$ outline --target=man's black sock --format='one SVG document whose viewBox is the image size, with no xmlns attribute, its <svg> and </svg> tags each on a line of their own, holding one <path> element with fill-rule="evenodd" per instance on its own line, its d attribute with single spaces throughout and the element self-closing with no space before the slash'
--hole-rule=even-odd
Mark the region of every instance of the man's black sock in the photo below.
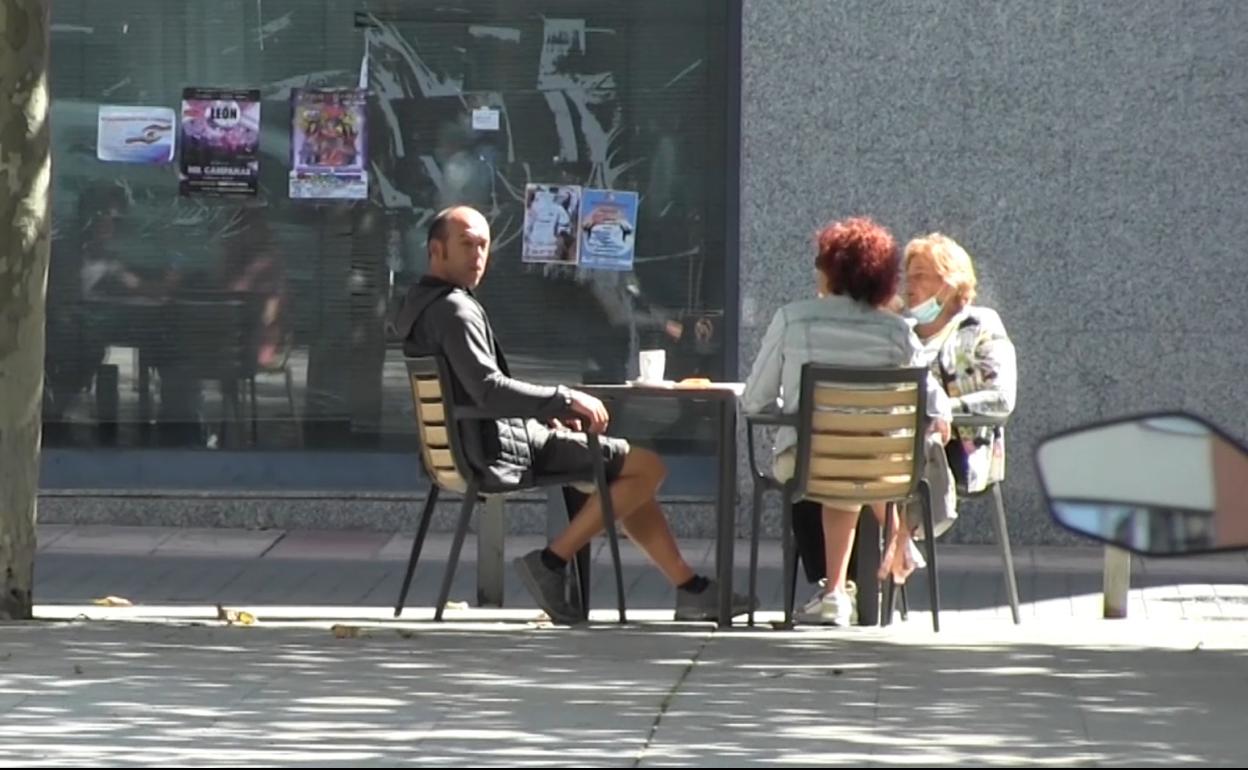
<svg viewBox="0 0 1248 770">
<path fill-rule="evenodd" d="M 704 577 L 699 575 L 695 575 L 684 583 L 678 586 L 679 590 L 684 590 L 694 594 L 699 594 L 706 590 L 710 581 Z"/>
<path fill-rule="evenodd" d="M 553 571 L 562 571 L 566 566 L 568 561 L 555 554 L 550 548 L 546 548 L 541 551 L 540 557 L 544 566 Z"/>
</svg>

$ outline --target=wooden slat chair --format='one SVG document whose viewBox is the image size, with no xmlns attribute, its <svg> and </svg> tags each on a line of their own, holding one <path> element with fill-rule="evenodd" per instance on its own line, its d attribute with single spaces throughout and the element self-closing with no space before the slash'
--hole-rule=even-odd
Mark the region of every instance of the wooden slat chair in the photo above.
<svg viewBox="0 0 1248 770">
<path fill-rule="evenodd" d="M 993 496 L 993 527 L 1002 560 L 1002 571 L 1007 599 L 1010 605 L 1012 618 L 1015 625 L 1021 625 L 1020 605 L 1015 571 L 1001 487 L 1002 482 L 993 482 L 980 492 L 969 493 L 965 479 L 956 479 L 956 492 L 959 499 L 972 498 L 988 495 Z M 1004 427 L 1008 421 L 1008 416 L 986 415 L 958 415 L 954 414 L 952 428 Z M 904 584 L 901 588 L 901 616 L 904 621 L 909 613 Z"/>
<path fill-rule="evenodd" d="M 749 572 L 749 595 L 756 597 L 759 539 L 761 531 L 761 516 L 765 495 L 769 492 L 785 492 L 785 483 L 779 481 L 768 471 L 759 468 L 754 440 L 754 429 L 796 425 L 797 416 L 774 413 L 746 415 L 748 448 L 753 490 L 751 544 Z M 876 573 L 882 555 L 880 547 L 880 532 L 876 518 L 869 508 L 864 507 L 860 512 L 854 548 L 858 572 Z M 856 604 L 860 625 L 875 625 L 880 619 L 878 592 L 858 592 Z M 748 614 L 748 625 L 754 626 L 754 612 Z M 905 588 L 903 584 L 901 594 L 904 608 Z M 770 459 L 771 454 L 769 449 L 765 454 Z"/>
<path fill-rule="evenodd" d="M 993 499 L 993 512 L 992 521 L 1002 561 L 1003 576 L 1007 599 L 1010 604 L 1013 622 L 1017 625 L 1021 623 L 1017 583 L 1001 488 L 1001 482 L 994 482 L 981 492 L 970 494 L 966 488 L 965 480 L 960 479 L 957 483 L 957 493 L 959 497 L 977 497 L 981 495 L 991 495 Z M 1004 427 L 1008 420 L 1006 416 L 974 415 L 954 415 L 953 428 Z"/>
<path fill-rule="evenodd" d="M 803 499 L 840 506 L 879 503 L 901 507 L 917 501 L 923 508 L 929 570 L 929 589 L 934 630 L 939 630 L 939 594 L 937 586 L 930 490 L 923 477 L 927 370 L 923 368 L 896 368 L 841 367 L 811 363 L 803 366 L 798 413 L 766 420 L 768 424 L 789 424 L 798 430 L 794 476 L 783 485 L 784 501 L 783 535 L 785 606 L 785 626 L 792 623 L 796 586 L 796 555 L 792 526 L 793 504 Z M 757 556 L 762 496 L 767 488 L 766 475 L 756 472 L 750 566 L 750 595 L 756 586 Z M 891 577 L 885 602 L 885 620 L 889 619 L 892 602 Z"/>
<path fill-rule="evenodd" d="M 471 516 L 479 499 L 496 495 L 503 496 L 535 488 L 591 483 L 601 495 L 604 524 L 610 546 L 616 582 L 619 622 L 626 622 L 624 595 L 618 539 L 614 524 L 614 516 L 598 436 L 589 433 L 589 449 L 594 461 L 591 474 L 539 476 L 526 485 L 498 486 L 482 478 L 467 462 L 460 433 L 462 423 L 467 420 L 499 419 L 518 416 L 487 413 L 480 409 L 454 405 L 449 369 L 440 357 L 406 358 L 421 447 L 421 464 L 431 483 L 411 552 L 395 611 L 395 618 L 401 614 L 440 492 L 444 491 L 462 494 L 463 501 L 434 615 L 435 621 L 441 621 Z M 588 617 L 588 560 L 579 555 L 573 561 L 582 613 Z"/>
</svg>

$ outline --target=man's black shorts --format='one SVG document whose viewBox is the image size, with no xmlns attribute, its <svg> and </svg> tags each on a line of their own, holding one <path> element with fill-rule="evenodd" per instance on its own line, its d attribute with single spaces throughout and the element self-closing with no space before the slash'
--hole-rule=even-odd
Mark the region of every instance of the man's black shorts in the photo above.
<svg viewBox="0 0 1248 770">
<path fill-rule="evenodd" d="M 541 476 L 583 474 L 587 482 L 592 483 L 592 459 L 586 434 L 564 430 L 543 429 L 531 433 L 530 438 L 534 451 L 534 471 L 539 481 Z M 599 436 L 607 482 L 611 483 L 619 477 L 630 447 L 627 440 L 605 436 Z"/>
</svg>

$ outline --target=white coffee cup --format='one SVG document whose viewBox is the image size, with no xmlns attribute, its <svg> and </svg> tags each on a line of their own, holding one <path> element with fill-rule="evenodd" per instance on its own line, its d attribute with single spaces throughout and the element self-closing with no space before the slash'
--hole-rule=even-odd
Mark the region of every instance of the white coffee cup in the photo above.
<svg viewBox="0 0 1248 770">
<path fill-rule="evenodd" d="M 658 383 L 663 382 L 666 356 L 666 351 L 661 349 L 655 350 L 643 350 L 639 352 L 639 380 L 643 382 Z"/>
</svg>

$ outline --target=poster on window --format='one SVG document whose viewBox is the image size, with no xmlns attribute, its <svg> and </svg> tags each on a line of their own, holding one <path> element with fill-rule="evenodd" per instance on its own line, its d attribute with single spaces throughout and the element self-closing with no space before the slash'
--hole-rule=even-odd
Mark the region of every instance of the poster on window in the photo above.
<svg viewBox="0 0 1248 770">
<path fill-rule="evenodd" d="M 368 198 L 365 132 L 366 108 L 366 91 L 358 89 L 325 90 L 307 89 L 292 89 L 292 163 L 289 191 L 291 199 L 324 199 L 355 200 Z"/>
<path fill-rule="evenodd" d="M 176 116 L 172 108 L 162 107 L 100 105 L 98 110 L 97 157 L 101 161 L 152 165 L 171 163 L 174 157 Z"/>
<path fill-rule="evenodd" d="M 579 233 L 580 263 L 582 267 L 624 271 L 632 269 L 634 263 L 636 228 L 639 200 L 636 192 L 586 189 L 582 200 Z"/>
<path fill-rule="evenodd" d="M 258 190 L 259 165 L 258 150 L 260 131 L 260 91 L 204 88 L 186 88 L 183 93 L 181 127 L 181 164 L 180 193 L 238 196 L 255 196 Z"/>
<path fill-rule="evenodd" d="M 527 184 L 526 189 L 522 257 L 523 262 L 561 263 L 572 264 L 577 263 L 577 239 L 574 232 L 581 205 L 581 187 L 572 185 L 542 184 Z"/>
</svg>

